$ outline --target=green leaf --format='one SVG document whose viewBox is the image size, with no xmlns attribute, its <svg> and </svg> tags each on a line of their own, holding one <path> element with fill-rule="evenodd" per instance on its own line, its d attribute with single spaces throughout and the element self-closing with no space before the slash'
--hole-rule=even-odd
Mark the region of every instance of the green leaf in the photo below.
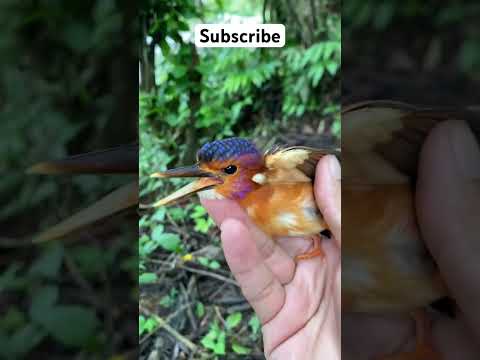
<svg viewBox="0 0 480 360">
<path fill-rule="evenodd" d="M 325 43 L 325 50 L 323 54 L 323 59 L 326 60 L 330 58 L 336 49 L 337 49 L 338 45 L 336 42 L 335 42 L 330 41 Z"/>
<path fill-rule="evenodd" d="M 0 293 L 9 289 L 17 287 L 21 282 L 17 276 L 17 272 L 19 271 L 20 267 L 21 266 L 17 263 L 12 263 L 0 276 Z"/>
<path fill-rule="evenodd" d="M 142 334 L 144 330 L 145 317 L 143 315 L 139 315 L 139 336 L 142 335 Z"/>
<path fill-rule="evenodd" d="M 210 328 L 208 333 L 201 339 L 201 344 L 206 348 L 211 350 L 215 349 L 216 343 L 220 330 L 217 324 L 213 323 Z"/>
<path fill-rule="evenodd" d="M 153 220 L 160 222 L 164 221 L 165 216 L 166 212 L 166 209 L 163 207 L 161 207 L 156 210 L 154 214 L 151 218 Z"/>
<path fill-rule="evenodd" d="M 334 122 L 332 128 L 332 133 L 337 136 L 340 136 L 341 132 L 341 121 L 338 121 L 338 120 Z"/>
<path fill-rule="evenodd" d="M 29 271 L 29 273 L 33 276 L 39 277 L 54 278 L 59 274 L 60 268 L 62 264 L 64 251 L 63 247 L 58 241 L 55 244 L 46 248 L 44 252 L 32 265 Z"/>
<path fill-rule="evenodd" d="M 179 236 L 176 234 L 166 233 L 162 235 L 158 241 L 163 248 L 168 251 L 176 251 L 181 249 L 180 244 L 181 244 L 181 240 Z"/>
<path fill-rule="evenodd" d="M 221 266 L 219 262 L 215 260 L 213 260 L 209 263 L 208 267 L 214 270 L 216 270 L 220 268 Z"/>
<path fill-rule="evenodd" d="M 74 305 L 60 305 L 58 306 L 52 306 L 49 311 L 44 313 L 39 322 L 52 336 L 56 340 L 67 346 L 84 346 L 93 336 L 98 322 L 94 311 L 91 309 L 84 306 Z"/>
<path fill-rule="evenodd" d="M 81 245 L 67 251 L 72 255 L 72 258 L 84 274 L 91 275 L 97 275 L 101 271 L 106 268 L 110 265 L 114 257 L 109 257 L 109 253 L 105 253 L 103 250 L 96 246 L 92 245 Z"/>
<path fill-rule="evenodd" d="M 310 75 L 312 79 L 312 83 L 313 87 L 316 87 L 322 78 L 324 74 L 325 69 L 322 64 L 318 66 L 313 68 L 309 71 L 309 77 Z"/>
<path fill-rule="evenodd" d="M 226 320 L 226 324 L 228 329 L 233 329 L 238 326 L 241 322 L 242 318 L 242 313 L 238 312 L 236 312 L 229 315 Z"/>
<path fill-rule="evenodd" d="M 198 257 L 198 262 L 202 265 L 208 267 L 210 260 L 208 258 L 204 257 Z"/>
<path fill-rule="evenodd" d="M 46 313 L 48 313 L 53 306 L 57 302 L 59 293 L 58 288 L 54 286 L 44 286 L 34 294 L 32 298 L 32 302 L 29 310 L 31 318 L 35 321 L 41 323 Z"/>
<path fill-rule="evenodd" d="M 259 319 L 256 315 L 252 315 L 248 323 L 250 327 L 253 334 L 256 335 L 258 332 L 261 326 L 260 320 Z"/>
<path fill-rule="evenodd" d="M 209 218 L 207 219 L 201 218 L 195 220 L 195 230 L 201 233 L 206 234 L 210 228 L 213 224 L 213 221 Z"/>
<path fill-rule="evenodd" d="M 157 274 L 153 273 L 144 273 L 139 276 L 139 283 L 142 284 L 148 284 L 155 283 L 158 279 L 158 278 Z"/>
<path fill-rule="evenodd" d="M 232 350 L 237 354 L 242 355 L 246 355 L 250 353 L 251 351 L 252 350 L 248 348 L 237 343 L 238 342 L 233 342 L 232 345 Z"/>
<path fill-rule="evenodd" d="M 215 354 L 220 355 L 225 355 L 226 353 L 226 333 L 223 331 L 221 331 L 218 336 L 217 341 L 215 345 L 213 350 Z"/>
<path fill-rule="evenodd" d="M 184 209 L 180 207 L 177 207 L 175 208 L 168 209 L 169 213 L 174 221 L 179 221 L 186 217 Z"/>
<path fill-rule="evenodd" d="M 11 359 L 19 358 L 26 355 L 33 350 L 36 346 L 40 344 L 42 340 L 47 336 L 46 332 L 40 328 L 35 324 L 31 323 L 26 325 L 13 334 L 7 343 L 8 344 L 2 344 L 2 341 L 0 341 L 0 355 L 5 355 L 5 358 Z"/>
<path fill-rule="evenodd" d="M 169 233 L 163 233 L 163 226 L 160 228 L 156 227 L 152 233 L 152 240 L 163 248 L 168 251 L 174 252 L 175 251 L 180 250 L 181 239 L 177 234 Z"/>
<path fill-rule="evenodd" d="M 156 319 L 150 316 L 147 320 L 143 315 L 139 315 L 139 335 L 141 335 L 145 332 L 150 333 L 156 329 L 158 325 L 158 323 Z"/>
<path fill-rule="evenodd" d="M 177 65 L 173 68 L 172 75 L 177 79 L 178 79 L 184 76 L 187 72 L 187 67 L 182 65 Z"/>
<path fill-rule="evenodd" d="M 226 335 L 225 331 L 220 330 L 218 325 L 215 321 L 210 327 L 209 332 L 202 338 L 201 343 L 205 348 L 212 350 L 215 354 L 220 355 L 225 355 L 226 339 Z"/>
<path fill-rule="evenodd" d="M 339 67 L 339 64 L 337 62 L 333 61 L 329 61 L 328 63 L 327 61 L 326 67 L 327 71 L 333 76 L 336 74 Z"/>
<path fill-rule="evenodd" d="M 192 212 L 191 217 L 192 219 L 196 219 L 204 216 L 207 214 L 206 210 L 203 206 L 199 205 L 196 205 L 193 210 L 193 214 Z"/>
<path fill-rule="evenodd" d="M 203 304 L 204 303 L 198 302 L 197 301 L 195 309 L 195 313 L 198 318 L 203 318 L 203 317 L 205 314 L 205 308 Z"/>
</svg>

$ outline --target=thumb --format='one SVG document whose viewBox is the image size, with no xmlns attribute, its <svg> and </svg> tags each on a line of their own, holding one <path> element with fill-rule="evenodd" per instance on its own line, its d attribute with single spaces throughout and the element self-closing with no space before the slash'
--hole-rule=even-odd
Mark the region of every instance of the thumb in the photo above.
<svg viewBox="0 0 480 360">
<path fill-rule="evenodd" d="M 464 121 L 447 121 L 437 126 L 429 135 L 422 149 L 419 167 L 419 176 L 417 184 L 416 201 L 419 224 L 423 236 L 440 269 L 441 274 L 453 296 L 464 313 L 471 328 L 476 330 L 476 336 L 480 341 L 480 314 L 475 308 L 480 302 L 480 283 L 478 279 L 480 264 L 478 257 L 480 253 L 480 237 L 477 229 L 480 222 L 480 149 L 472 131 Z"/>
<path fill-rule="evenodd" d="M 321 158 L 317 166 L 315 180 L 315 197 L 319 208 L 339 245 L 341 244 L 341 171 L 340 164 L 336 157 L 332 155 L 328 155 Z"/>
</svg>

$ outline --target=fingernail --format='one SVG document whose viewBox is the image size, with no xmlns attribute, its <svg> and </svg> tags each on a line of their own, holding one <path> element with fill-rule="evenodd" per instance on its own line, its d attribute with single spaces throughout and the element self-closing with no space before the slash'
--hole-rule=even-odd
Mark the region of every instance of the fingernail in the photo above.
<svg viewBox="0 0 480 360">
<path fill-rule="evenodd" d="M 332 155 L 331 155 L 329 159 L 329 168 L 330 174 L 335 180 L 340 181 L 341 179 L 341 169 L 340 164 L 336 157 Z"/>
<path fill-rule="evenodd" d="M 480 179 L 480 147 L 471 129 L 466 123 L 463 122 L 456 126 L 452 132 L 451 137 L 454 155 L 460 175 L 468 179 Z"/>
</svg>

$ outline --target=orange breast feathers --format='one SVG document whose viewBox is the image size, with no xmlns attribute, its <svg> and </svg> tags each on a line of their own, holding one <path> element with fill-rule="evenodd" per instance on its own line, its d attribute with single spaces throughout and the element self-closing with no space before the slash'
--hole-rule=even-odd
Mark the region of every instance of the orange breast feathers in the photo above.
<svg viewBox="0 0 480 360">
<path fill-rule="evenodd" d="M 316 205 L 311 182 L 302 182 L 298 183 L 276 183 L 266 184 L 251 192 L 243 199 L 239 203 L 247 212 L 249 216 L 254 222 L 258 226 L 267 234 L 271 236 L 301 236 L 316 235 L 327 228 L 322 216 Z"/>
<path fill-rule="evenodd" d="M 345 184 L 342 190 L 342 215 L 343 219 L 342 228 L 343 235 L 342 254 L 342 299 L 349 310 L 371 312 L 402 311 L 425 305 L 445 295 L 446 291 L 439 277 L 437 269 L 420 238 L 419 230 L 416 223 L 412 192 L 409 184 L 363 185 Z"/>
</svg>

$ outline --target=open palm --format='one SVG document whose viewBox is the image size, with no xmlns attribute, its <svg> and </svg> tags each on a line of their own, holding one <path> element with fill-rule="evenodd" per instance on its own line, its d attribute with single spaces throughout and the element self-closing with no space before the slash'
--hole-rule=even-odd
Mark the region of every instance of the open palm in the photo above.
<svg viewBox="0 0 480 360">
<path fill-rule="evenodd" d="M 221 235 L 225 256 L 231 270 L 241 287 L 244 294 L 261 321 L 264 341 L 264 351 L 267 358 L 291 358 L 296 354 L 301 354 L 303 359 L 317 358 L 340 359 L 341 266 L 340 255 L 341 233 L 341 209 L 340 168 L 337 160 L 332 156 L 326 156 L 318 163 L 315 184 L 315 196 L 319 207 L 333 234 L 333 239 L 324 239 L 322 246 L 326 257 L 303 260 L 296 264 L 293 257 L 306 252 L 311 245 L 310 239 L 302 238 L 281 238 L 274 241 L 256 227 L 237 203 L 227 200 L 203 200 L 202 202 L 221 229 Z"/>
</svg>

